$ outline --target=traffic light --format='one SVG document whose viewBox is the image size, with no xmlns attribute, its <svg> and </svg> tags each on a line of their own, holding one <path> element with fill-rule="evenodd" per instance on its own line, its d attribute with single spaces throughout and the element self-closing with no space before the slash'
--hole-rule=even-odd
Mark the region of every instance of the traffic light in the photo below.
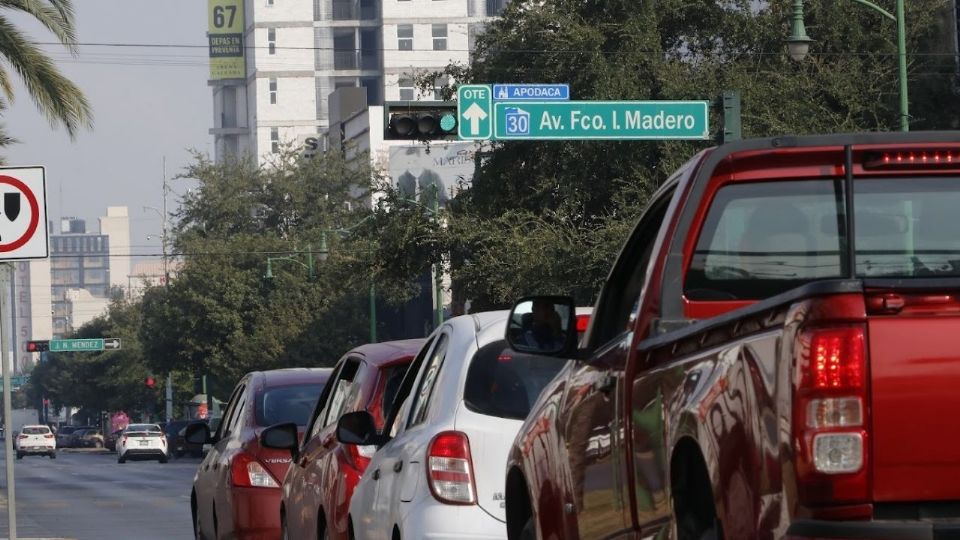
<svg viewBox="0 0 960 540">
<path fill-rule="evenodd" d="M 149 376 L 145 378 L 145 384 L 147 388 L 153 389 L 155 386 L 156 382 L 154 378 L 155 377 Z"/>
<path fill-rule="evenodd" d="M 417 140 L 450 139 L 457 137 L 458 126 L 456 101 L 424 101 L 422 102 L 394 102 L 385 104 L 385 113 L 386 121 L 385 138 L 393 140 Z"/>
<path fill-rule="evenodd" d="M 733 90 L 725 90 L 718 99 L 717 103 L 720 113 L 722 126 L 716 137 L 717 144 L 724 144 L 742 139 L 741 106 L 740 92 Z"/>
<path fill-rule="evenodd" d="M 44 352 L 49 351 L 49 340 L 32 340 L 28 341 L 27 340 L 26 349 L 27 352 Z"/>
</svg>

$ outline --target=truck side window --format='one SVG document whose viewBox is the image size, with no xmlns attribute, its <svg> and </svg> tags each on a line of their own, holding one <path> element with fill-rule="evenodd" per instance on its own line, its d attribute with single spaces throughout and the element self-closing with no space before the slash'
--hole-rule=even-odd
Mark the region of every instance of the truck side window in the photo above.
<svg viewBox="0 0 960 540">
<path fill-rule="evenodd" d="M 601 319 L 591 327 L 595 329 L 590 337 L 590 346 L 596 348 L 608 342 L 632 328 L 642 294 L 647 270 L 654 244 L 674 192 L 672 188 L 663 192 L 649 205 L 620 256 L 598 302 L 598 312 L 593 315 Z"/>
</svg>

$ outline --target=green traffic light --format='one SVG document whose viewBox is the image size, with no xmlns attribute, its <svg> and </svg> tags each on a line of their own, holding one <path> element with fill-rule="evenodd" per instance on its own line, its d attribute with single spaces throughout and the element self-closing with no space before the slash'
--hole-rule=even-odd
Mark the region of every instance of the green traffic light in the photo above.
<svg viewBox="0 0 960 540">
<path fill-rule="evenodd" d="M 440 126 L 443 131 L 448 132 L 453 131 L 456 127 L 456 118 L 454 114 L 446 113 L 441 117 L 440 122 Z"/>
</svg>

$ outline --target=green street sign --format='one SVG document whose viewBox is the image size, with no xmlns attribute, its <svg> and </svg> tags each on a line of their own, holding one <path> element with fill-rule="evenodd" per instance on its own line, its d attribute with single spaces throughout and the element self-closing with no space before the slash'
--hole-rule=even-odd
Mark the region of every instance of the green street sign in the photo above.
<svg viewBox="0 0 960 540">
<path fill-rule="evenodd" d="M 493 136 L 493 120 L 492 91 L 490 85 L 463 85 L 458 88 L 457 113 L 459 122 L 458 131 L 459 138 L 463 140 L 487 140 Z"/>
<path fill-rule="evenodd" d="M 51 352 L 72 352 L 95 351 L 100 351 L 104 350 L 104 338 L 93 338 L 91 339 L 53 339 L 49 341 L 49 347 Z"/>
<path fill-rule="evenodd" d="M 709 125 L 709 101 L 579 101 L 557 102 L 519 102 L 498 102 L 495 106 L 495 140 L 670 140 L 689 139 L 704 140 L 710 138 Z"/>
</svg>

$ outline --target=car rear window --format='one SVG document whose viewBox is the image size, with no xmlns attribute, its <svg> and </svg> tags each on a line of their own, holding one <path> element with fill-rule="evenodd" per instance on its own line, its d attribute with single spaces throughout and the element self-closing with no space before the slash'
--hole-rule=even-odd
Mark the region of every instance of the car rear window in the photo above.
<svg viewBox="0 0 960 540">
<path fill-rule="evenodd" d="M 844 224 L 843 180 L 838 180 L 743 183 L 725 186 L 717 192 L 702 229 L 685 279 L 685 294 L 689 300 L 752 300 L 766 298 L 817 279 L 847 276 L 842 248 L 845 244 Z M 881 278 L 960 277 L 960 222 L 955 218 L 960 202 L 960 179 L 954 178 L 857 179 L 854 184 L 856 268 L 857 276 Z"/>
<path fill-rule="evenodd" d="M 299 426 L 305 426 L 309 421 L 317 401 L 323 389 L 323 384 L 304 384 L 269 388 L 261 391 L 256 400 L 255 414 L 257 426 L 268 426 L 280 423 L 294 423 Z"/>
<path fill-rule="evenodd" d="M 22 433 L 29 435 L 40 435 L 49 434 L 50 432 L 49 428 L 45 427 L 24 427 Z"/>
<path fill-rule="evenodd" d="M 464 401 L 470 410 L 485 415 L 513 419 L 524 419 L 545 386 L 553 379 L 563 366 L 565 362 L 560 359 L 519 354 L 508 350 L 506 342 L 501 339 L 482 347 L 476 352 L 468 370 L 464 391 Z"/>
</svg>

